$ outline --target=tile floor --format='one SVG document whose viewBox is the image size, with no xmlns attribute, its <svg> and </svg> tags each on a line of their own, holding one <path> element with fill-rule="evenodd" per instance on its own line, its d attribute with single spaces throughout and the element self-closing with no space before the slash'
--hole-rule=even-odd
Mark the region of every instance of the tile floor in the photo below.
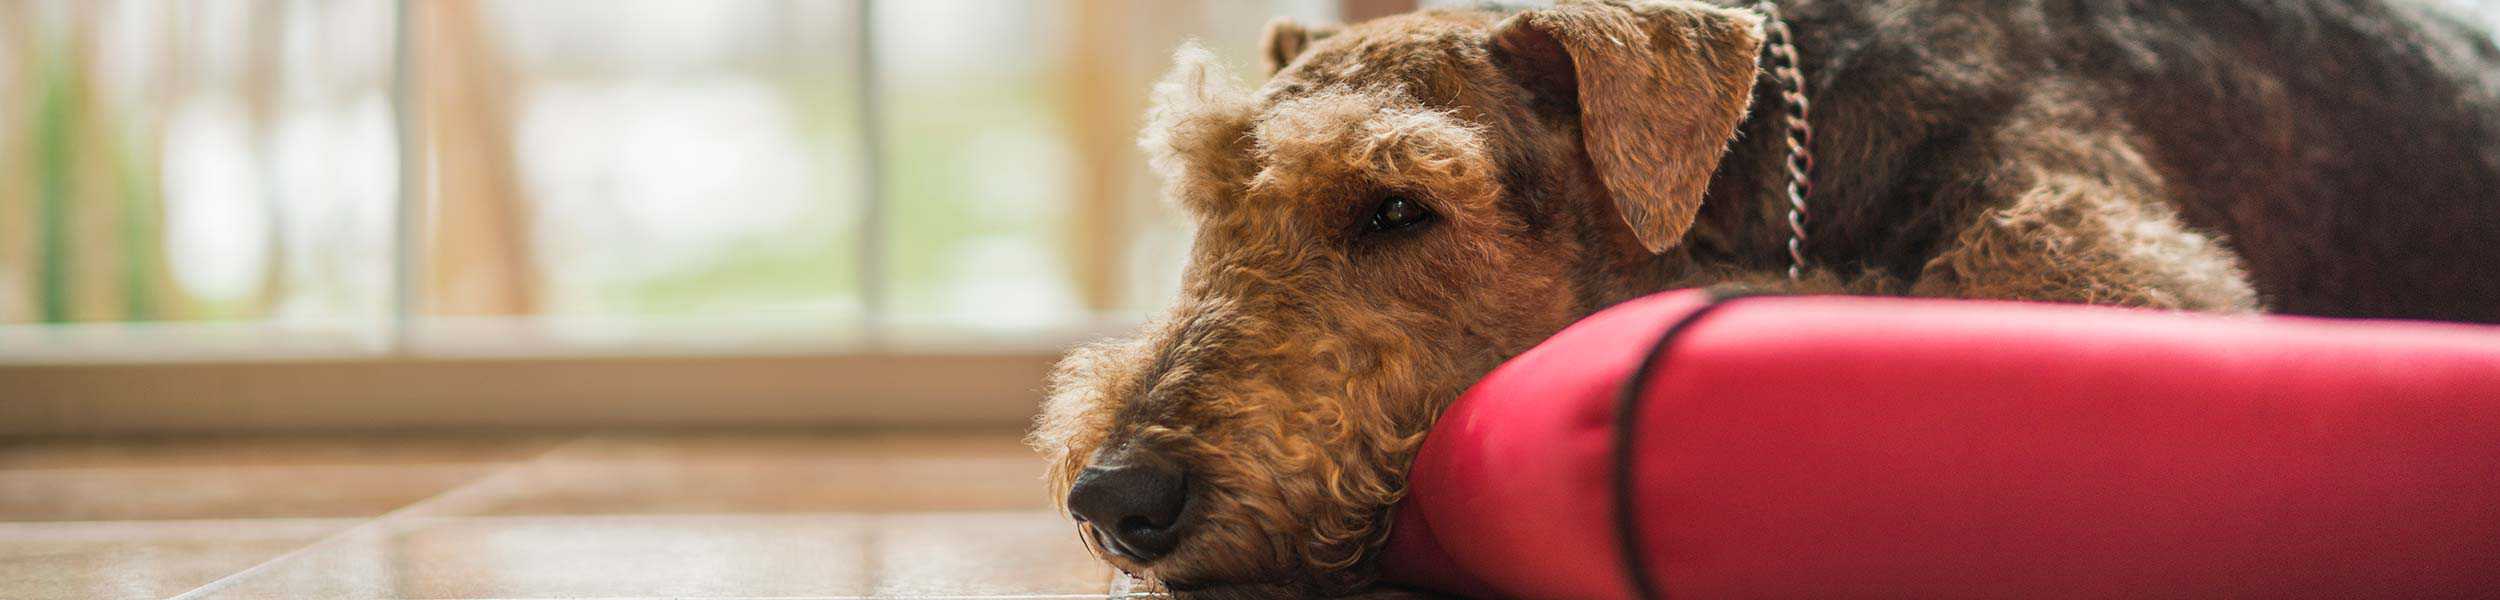
<svg viewBox="0 0 2500 600">
<path fill-rule="evenodd" d="M 191 438 L 108 441 L 0 442 L 0 598 L 1094 598 L 1139 595 L 1083 551 L 1069 526 L 1048 506 L 1038 457 L 1005 432 L 938 434 L 711 433 L 451 437 Z"/>
</svg>

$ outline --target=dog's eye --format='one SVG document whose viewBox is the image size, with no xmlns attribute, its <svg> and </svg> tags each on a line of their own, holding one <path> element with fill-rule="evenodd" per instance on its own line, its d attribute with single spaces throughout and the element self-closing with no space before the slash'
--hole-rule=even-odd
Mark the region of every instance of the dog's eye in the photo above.
<svg viewBox="0 0 2500 600">
<path fill-rule="evenodd" d="M 1378 205 L 1366 226 L 1368 232 L 1382 232 L 1398 230 L 1416 226 L 1429 221 L 1434 215 L 1421 203 L 1402 196 L 1392 195 L 1383 199 Z"/>
</svg>

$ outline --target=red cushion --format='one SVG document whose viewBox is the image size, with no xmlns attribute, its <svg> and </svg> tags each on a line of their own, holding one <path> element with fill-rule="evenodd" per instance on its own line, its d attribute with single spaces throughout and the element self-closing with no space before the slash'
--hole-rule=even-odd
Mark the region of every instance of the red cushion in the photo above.
<svg viewBox="0 0 2500 600">
<path fill-rule="evenodd" d="M 1666 597 L 1996 597 L 2452 596 L 2500 594 L 2500 327 L 2193 315 L 2059 305 L 1825 297 L 1758 297 L 1730 300 L 1674 336 L 1638 397 L 1629 480 L 1642 568 Z M 1698 291 L 1642 298 L 1591 317 L 1494 371 L 1445 413 L 1419 453 L 1384 561 L 1391 581 L 1482 597 L 1636 598 L 1623 566 L 1611 489 L 1618 391 L 1668 327 L 1711 301 Z"/>
</svg>

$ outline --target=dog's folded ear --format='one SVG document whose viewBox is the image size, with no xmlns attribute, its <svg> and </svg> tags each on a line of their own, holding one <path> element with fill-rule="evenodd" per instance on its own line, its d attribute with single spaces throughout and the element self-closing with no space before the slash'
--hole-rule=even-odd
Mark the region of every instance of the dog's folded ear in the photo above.
<svg viewBox="0 0 2500 600">
<path fill-rule="evenodd" d="M 1288 17 L 1279 16 L 1267 24 L 1260 43 L 1259 52 L 1265 73 L 1272 76 L 1287 66 L 1315 42 L 1333 35 L 1343 28 L 1339 25 L 1305 26 Z"/>
<path fill-rule="evenodd" d="M 1748 11 L 1720 8 L 1689 1 L 1568 0 L 1553 8 L 1524 11 L 1498 24 L 1490 36 L 1495 61 L 1516 81 L 1536 94 L 1540 103 L 1577 111 L 1585 150 L 1617 208 L 1640 242 L 1653 254 L 1676 246 L 1695 220 L 1709 182 L 1749 106 L 1763 43 L 1762 17 Z"/>
</svg>

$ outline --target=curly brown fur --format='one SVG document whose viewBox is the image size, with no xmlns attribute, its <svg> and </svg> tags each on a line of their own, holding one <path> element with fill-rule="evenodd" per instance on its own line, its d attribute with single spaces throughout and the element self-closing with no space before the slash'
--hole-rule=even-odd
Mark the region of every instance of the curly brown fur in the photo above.
<svg viewBox="0 0 2500 600">
<path fill-rule="evenodd" d="M 2500 51 L 2466 27 L 2373 0 L 2245 0 L 2156 4 L 2028 0 L 1786 2 L 1817 103 L 1819 171 L 1809 251 L 1819 268 L 1799 282 L 1786 279 L 1778 123 L 1749 110 L 1776 98 L 1755 67 L 1761 30 L 1750 14 L 1700 2 L 1606 0 L 1527 10 L 1433 10 L 1334 29 L 1274 23 L 1260 52 L 1273 77 L 1251 91 L 1190 48 L 1160 87 L 1143 142 L 1170 195 L 1199 228 L 1177 304 L 1136 337 L 1081 348 L 1060 365 L 1032 441 L 1050 457 L 1052 487 L 1062 495 L 1102 457 L 1144 451 L 1186 466 L 1189 479 L 1180 545 L 1150 562 L 1103 550 L 1095 527 L 1079 528 L 1089 547 L 1118 567 L 1203 599 L 1399 593 L 1371 587 L 1390 509 L 1403 492 L 1402 470 L 1438 411 L 1481 374 L 1580 317 L 1617 302 L 1672 287 L 1731 283 L 1766 289 L 2082 302 L 2179 309 L 2500 320 L 2500 202 Z M 1365 220 L 1393 195 L 1426 205 L 1435 218 L 1404 229 L 1371 230 Z"/>
<path fill-rule="evenodd" d="M 1062 494 L 1096 453 L 1138 445 L 1190 465 L 1201 492 L 1192 501 L 1191 542 L 1151 568 L 1166 583 L 1297 578 L 1298 590 L 1350 590 L 1366 582 L 1357 569 L 1386 534 L 1381 512 L 1403 492 L 1394 472 L 1378 465 L 1404 464 L 1439 405 L 1410 399 L 1452 397 L 1477 374 L 1551 333 L 1539 323 L 1568 319 L 1578 307 L 1544 291 L 1560 285 L 1560 266 L 1513 233 L 1525 225 L 1493 206 L 1502 200 L 1500 175 L 1481 128 L 1387 88 L 1341 88 L 1262 101 L 1254 119 L 1248 92 L 1230 88 L 1199 51 L 1189 50 L 1161 90 L 1147 144 L 1175 199 L 1199 218 L 1199 236 L 1175 311 L 1136 339 L 1082 348 L 1061 365 L 1035 437 L 1054 461 L 1053 484 Z M 1430 194 L 1443 215 L 1433 232 L 1404 239 L 1370 239 L 1350 224 L 1378 193 L 1392 188 Z M 1123 568 L 1145 573 L 1149 567 L 1106 555 Z"/>
</svg>

